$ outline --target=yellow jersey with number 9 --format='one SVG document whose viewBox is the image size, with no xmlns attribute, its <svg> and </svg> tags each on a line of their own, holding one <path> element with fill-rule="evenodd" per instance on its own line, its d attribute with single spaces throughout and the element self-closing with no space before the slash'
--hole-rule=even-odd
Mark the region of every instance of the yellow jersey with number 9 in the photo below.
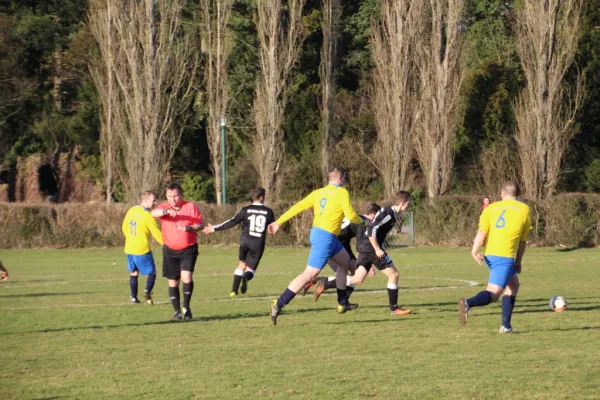
<svg viewBox="0 0 600 400">
<path fill-rule="evenodd" d="M 528 240 L 529 234 L 532 228 L 529 213 L 529 206 L 517 200 L 503 200 L 491 204 L 484 209 L 480 217 L 479 226 L 479 231 L 487 233 L 484 255 L 507 257 L 514 258 L 519 246 L 519 242 Z"/>
<path fill-rule="evenodd" d="M 363 220 L 356 212 L 351 204 L 349 192 L 344 188 L 340 186 L 330 184 L 322 188 L 315 190 L 293 206 L 277 220 L 277 224 L 282 224 L 301 212 L 313 207 L 314 213 L 313 226 L 329 232 L 337 236 L 341 229 L 341 225 L 345 216 L 351 223 L 360 224 L 364 224 Z"/>
</svg>

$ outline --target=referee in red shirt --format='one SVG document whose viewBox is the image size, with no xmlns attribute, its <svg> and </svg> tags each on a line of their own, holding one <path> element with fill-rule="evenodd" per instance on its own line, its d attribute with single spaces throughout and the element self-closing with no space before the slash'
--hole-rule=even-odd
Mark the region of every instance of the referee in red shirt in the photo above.
<svg viewBox="0 0 600 400">
<path fill-rule="evenodd" d="M 170 183 L 166 189 L 167 202 L 159 205 L 151 212 L 152 216 L 161 220 L 161 229 L 164 241 L 163 254 L 163 276 L 168 279 L 169 295 L 175 312 L 173 320 L 192 319 L 192 313 L 189 305 L 193 290 L 193 273 L 198 255 L 197 232 L 203 229 L 204 223 L 201 213 L 193 202 L 183 201 L 183 191 L 178 183 Z M 183 280 L 183 318 L 180 306 L 179 280 Z"/>
</svg>

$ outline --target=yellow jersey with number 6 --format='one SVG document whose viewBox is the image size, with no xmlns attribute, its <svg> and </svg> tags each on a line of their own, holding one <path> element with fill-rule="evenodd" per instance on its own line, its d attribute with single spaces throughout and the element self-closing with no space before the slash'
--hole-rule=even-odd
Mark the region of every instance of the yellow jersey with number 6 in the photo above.
<svg viewBox="0 0 600 400">
<path fill-rule="evenodd" d="M 529 213 L 529 206 L 517 200 L 504 200 L 490 204 L 484 209 L 480 217 L 479 226 L 479 231 L 487 233 L 484 255 L 514 258 L 519 246 L 519 242 L 528 240 L 529 234 L 532 228 Z"/>
<path fill-rule="evenodd" d="M 341 225 L 344 217 L 352 223 L 359 224 L 364 224 L 363 220 L 356 212 L 351 204 L 349 192 L 344 188 L 340 186 L 330 184 L 322 188 L 315 190 L 293 206 L 277 220 L 277 224 L 282 224 L 301 212 L 313 207 L 314 213 L 313 226 L 325 230 L 337 236 L 341 229 Z"/>
</svg>

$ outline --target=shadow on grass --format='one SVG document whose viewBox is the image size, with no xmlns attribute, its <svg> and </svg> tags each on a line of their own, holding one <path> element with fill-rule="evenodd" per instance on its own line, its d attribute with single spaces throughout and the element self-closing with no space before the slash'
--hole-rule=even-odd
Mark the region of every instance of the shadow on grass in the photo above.
<svg viewBox="0 0 600 400">
<path fill-rule="evenodd" d="M 524 334 L 542 332 L 558 332 L 581 331 L 590 331 L 600 330 L 600 326 L 583 326 L 581 327 L 562 328 L 542 329 L 521 330 L 517 330 L 516 334 L 517 333 L 520 334 Z"/>
<path fill-rule="evenodd" d="M 0 333 L 1 336 L 10 335 L 30 334 L 41 333 L 53 333 L 73 331 L 79 331 L 122 328 L 125 327 L 133 327 L 154 326 L 176 324 L 192 324 L 205 322 L 220 321 L 255 318 L 264 318 L 267 322 L 269 318 L 269 313 L 267 309 L 265 312 L 257 313 L 244 313 L 221 315 L 195 317 L 191 320 L 182 321 L 166 320 L 146 322 L 104 325 L 95 325 L 80 327 L 50 328 L 29 331 L 9 332 Z M 330 307 L 319 307 L 321 308 L 301 309 L 285 309 L 281 316 L 298 314 L 327 311 L 334 312 L 334 309 Z"/>
<path fill-rule="evenodd" d="M 35 297 L 58 296 L 81 295 L 87 295 L 97 293 L 95 292 L 56 292 L 54 293 L 41 293 L 19 294 L 14 294 L 0 295 L 0 298 L 23 298 Z"/>
</svg>

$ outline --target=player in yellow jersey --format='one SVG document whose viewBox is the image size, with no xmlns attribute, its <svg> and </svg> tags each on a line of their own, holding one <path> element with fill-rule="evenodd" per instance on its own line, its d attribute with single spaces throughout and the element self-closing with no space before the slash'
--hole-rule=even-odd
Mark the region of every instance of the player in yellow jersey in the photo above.
<svg viewBox="0 0 600 400">
<path fill-rule="evenodd" d="M 458 302 L 459 314 L 459 320 L 462 325 L 466 325 L 469 310 L 473 307 L 484 306 L 498 300 L 503 292 L 502 305 L 502 325 L 499 333 L 512 333 L 511 318 L 519 286 L 519 280 L 517 274 L 521 273 L 521 264 L 531 228 L 531 224 L 528 206 L 517 200 L 520 193 L 519 184 L 509 181 L 503 184 L 501 192 L 501 201 L 491 204 L 484 209 L 480 217 L 478 232 L 474 240 L 471 256 L 480 266 L 484 260 L 490 270 L 487 289 L 468 299 L 460 298 Z M 479 249 L 488 236 L 483 256 L 479 253 Z"/>
<path fill-rule="evenodd" d="M 277 300 L 271 300 L 271 321 L 275 325 L 282 308 L 287 305 L 306 284 L 318 276 L 321 271 L 330 259 L 339 267 L 336 272 L 337 282 L 338 305 L 337 312 L 342 313 L 355 309 L 359 305 L 347 303 L 346 277 L 350 262 L 350 258 L 347 252 L 337 237 L 341 229 L 341 225 L 344 217 L 352 223 L 359 224 L 364 224 L 364 220 L 356 212 L 350 202 L 349 192 L 343 186 L 346 181 L 346 170 L 341 167 L 331 167 L 328 171 L 328 185 L 311 193 L 293 206 L 275 222 L 269 225 L 268 229 L 270 234 L 276 233 L 282 224 L 301 212 L 312 208 L 314 212 L 314 218 L 310 236 L 311 248 L 306 269 L 291 282 L 288 287 Z"/>
<path fill-rule="evenodd" d="M 140 303 L 137 298 L 138 284 L 138 278 L 139 274 L 148 275 L 145 292 L 145 300 L 147 304 L 154 304 L 151 297 L 156 277 L 156 269 L 153 257 L 150 248 L 150 234 L 161 246 L 163 243 L 163 238 L 155 219 L 151 216 L 150 211 L 155 205 L 156 197 L 152 192 L 146 191 L 139 195 L 140 204 L 132 207 L 128 211 L 122 223 L 122 231 L 125 236 L 126 240 L 124 252 L 127 258 L 127 267 L 130 272 L 130 280 L 131 296 L 130 301 L 133 303 Z"/>
</svg>

